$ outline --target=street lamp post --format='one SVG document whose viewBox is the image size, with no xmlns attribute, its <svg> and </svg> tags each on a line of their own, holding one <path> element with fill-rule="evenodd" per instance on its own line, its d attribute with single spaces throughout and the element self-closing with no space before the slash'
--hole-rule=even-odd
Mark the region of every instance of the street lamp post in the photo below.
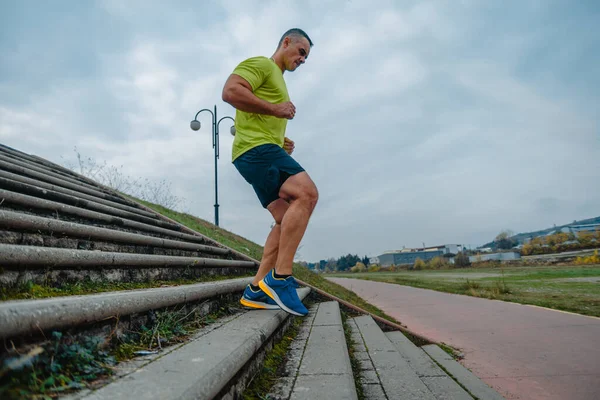
<svg viewBox="0 0 600 400">
<path fill-rule="evenodd" d="M 235 123 L 235 121 L 232 117 L 226 116 L 218 120 L 216 104 L 214 107 L 214 112 L 209 109 L 203 109 L 197 112 L 194 119 L 190 124 L 190 128 L 195 131 L 199 130 L 201 126 L 200 121 L 197 120 L 199 114 L 204 111 L 211 113 L 212 117 L 212 143 L 214 150 L 215 174 L 215 202 L 214 206 L 215 210 L 215 225 L 219 227 L 219 215 L 218 192 L 218 177 L 217 168 L 218 164 L 217 161 L 219 157 L 219 125 L 223 119 L 229 119 Z M 235 135 L 235 124 L 230 129 L 230 134 Z"/>
</svg>

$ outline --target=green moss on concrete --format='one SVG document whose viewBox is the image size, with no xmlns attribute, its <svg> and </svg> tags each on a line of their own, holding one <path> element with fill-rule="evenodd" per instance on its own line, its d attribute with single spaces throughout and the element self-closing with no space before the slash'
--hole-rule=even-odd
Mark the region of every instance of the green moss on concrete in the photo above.
<svg viewBox="0 0 600 400">
<path fill-rule="evenodd" d="M 145 282 L 97 282 L 89 280 L 90 279 L 75 283 L 67 283 L 55 285 L 43 284 L 34 283 L 30 281 L 24 284 L 12 287 L 0 287 L 0 301 L 28 299 L 38 299 L 63 296 L 92 294 L 96 293 L 126 290 L 152 288 L 182 285 L 225 280 L 246 277 L 252 277 L 253 273 L 250 272 L 243 275 L 215 275 L 205 276 L 195 279 L 163 280 L 156 280 Z"/>
</svg>

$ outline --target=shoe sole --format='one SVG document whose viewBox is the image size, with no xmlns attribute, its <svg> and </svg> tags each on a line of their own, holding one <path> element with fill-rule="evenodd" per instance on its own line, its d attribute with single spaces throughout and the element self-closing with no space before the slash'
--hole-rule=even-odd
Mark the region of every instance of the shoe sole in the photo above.
<svg viewBox="0 0 600 400">
<path fill-rule="evenodd" d="M 264 283 L 263 280 L 259 281 L 259 287 L 270 297 L 285 311 L 289 313 L 297 316 L 301 316 L 302 317 L 307 315 L 305 314 L 301 314 L 287 307 L 280 299 L 274 290 L 272 289 L 265 283 Z"/>
<path fill-rule="evenodd" d="M 248 307 L 255 309 L 277 310 L 281 308 L 277 305 L 273 305 L 267 304 L 260 302 L 256 302 L 246 299 L 242 298 L 241 300 L 240 298 L 240 303 L 245 306 Z"/>
</svg>

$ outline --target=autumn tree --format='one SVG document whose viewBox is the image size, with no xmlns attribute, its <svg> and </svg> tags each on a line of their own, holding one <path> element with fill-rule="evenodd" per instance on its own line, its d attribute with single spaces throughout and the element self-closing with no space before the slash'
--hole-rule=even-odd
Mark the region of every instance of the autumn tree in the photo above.
<svg viewBox="0 0 600 400">
<path fill-rule="evenodd" d="M 367 269 L 364 263 L 360 262 L 356 263 L 351 269 L 351 272 L 363 272 L 367 270 Z"/>
<path fill-rule="evenodd" d="M 583 246 L 590 246 L 592 243 L 592 239 L 596 238 L 595 237 L 595 234 L 593 232 L 589 231 L 579 231 L 577 235 L 577 239 L 579 243 Z"/>
<path fill-rule="evenodd" d="M 508 230 L 504 230 L 497 235 L 495 239 L 496 247 L 500 249 L 509 249 L 515 246 L 517 242 L 512 237 L 514 233 L 512 231 Z"/>
<path fill-rule="evenodd" d="M 534 246 L 530 243 L 525 243 L 527 244 L 524 244 L 521 250 L 521 254 L 524 256 L 532 255 L 534 250 Z"/>
</svg>

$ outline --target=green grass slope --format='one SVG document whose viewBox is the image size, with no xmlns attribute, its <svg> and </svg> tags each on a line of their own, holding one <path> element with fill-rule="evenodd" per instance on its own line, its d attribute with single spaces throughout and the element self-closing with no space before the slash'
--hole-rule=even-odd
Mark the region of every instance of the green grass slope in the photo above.
<svg viewBox="0 0 600 400">
<path fill-rule="evenodd" d="M 143 201 L 132 197 L 131 199 L 175 221 L 220 243 L 260 261 L 263 253 L 263 247 L 234 233 L 230 232 L 204 220 L 189 214 L 177 212 L 158 205 Z M 372 313 L 395 323 L 400 323 L 384 313 L 376 307 L 365 301 L 353 292 L 339 285 L 334 283 L 298 264 L 294 264 L 293 271 L 295 277 L 328 293 Z"/>
</svg>

